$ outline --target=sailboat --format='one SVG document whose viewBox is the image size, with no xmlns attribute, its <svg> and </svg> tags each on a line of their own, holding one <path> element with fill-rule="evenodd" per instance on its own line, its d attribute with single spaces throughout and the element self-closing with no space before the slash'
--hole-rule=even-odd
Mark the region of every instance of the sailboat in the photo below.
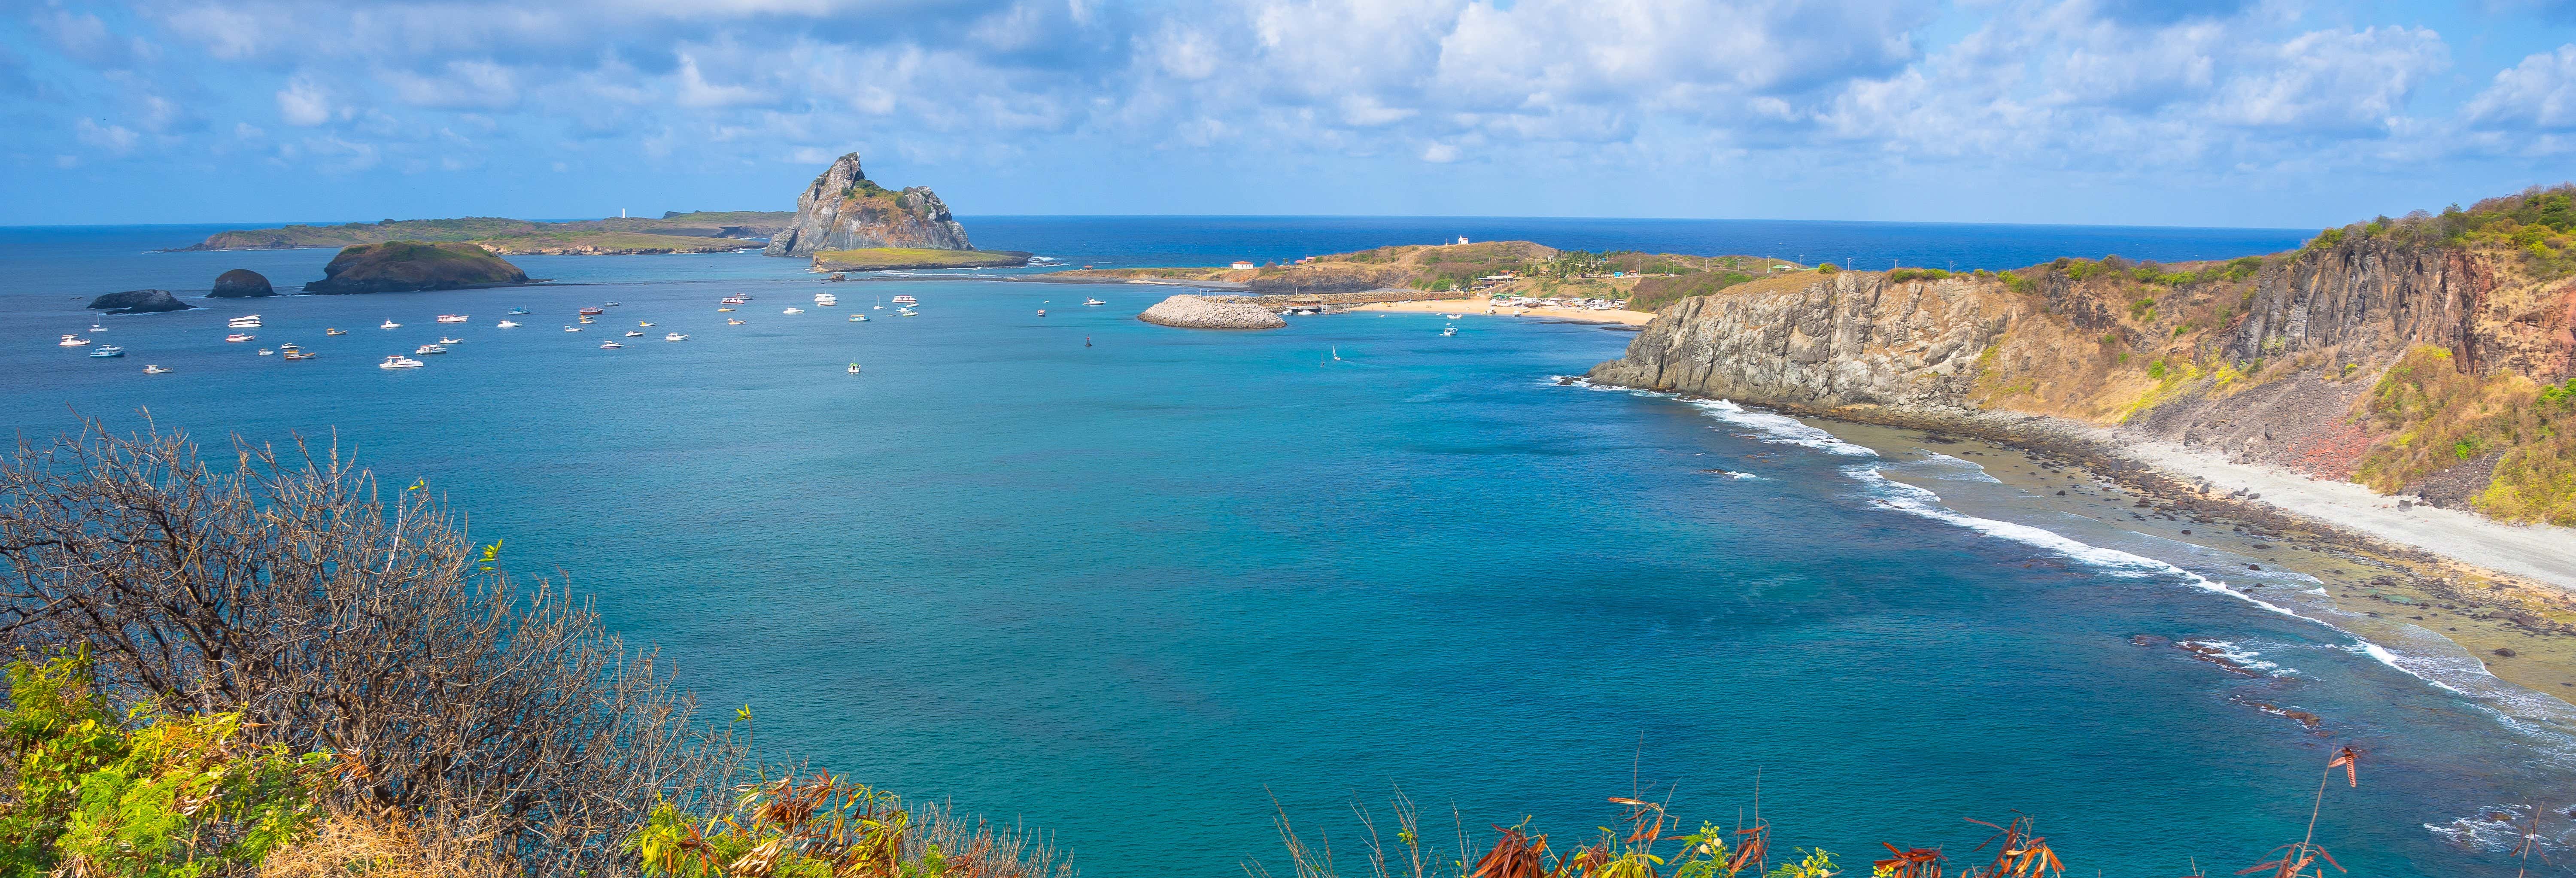
<svg viewBox="0 0 2576 878">
<path fill-rule="evenodd" d="M 877 297 L 877 302 L 874 306 L 874 310 L 882 310 L 884 306 L 882 300 L 882 296 Z"/>
<path fill-rule="evenodd" d="M 1334 361 L 1340 361 L 1343 359 L 1338 356 L 1337 346 L 1331 349 L 1331 359 Z"/>
</svg>

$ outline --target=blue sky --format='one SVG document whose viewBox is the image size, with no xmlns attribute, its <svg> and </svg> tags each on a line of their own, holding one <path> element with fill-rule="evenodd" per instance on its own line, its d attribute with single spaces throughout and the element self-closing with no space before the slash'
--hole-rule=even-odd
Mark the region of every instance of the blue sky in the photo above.
<svg viewBox="0 0 2576 878">
<path fill-rule="evenodd" d="M 578 217 L 693 209 L 780 209 L 833 155 L 858 150 L 881 183 L 934 186 L 959 214 L 1343 214 L 1706 217 L 2314 227 L 2576 178 L 2576 0 L 2469 0 L 2457 3 L 2086 0 L 1929 3 L 1586 0 L 963 0 L 511 0 L 110 0 L 0 3 L 0 225 L 377 219 L 471 215 Z"/>
</svg>

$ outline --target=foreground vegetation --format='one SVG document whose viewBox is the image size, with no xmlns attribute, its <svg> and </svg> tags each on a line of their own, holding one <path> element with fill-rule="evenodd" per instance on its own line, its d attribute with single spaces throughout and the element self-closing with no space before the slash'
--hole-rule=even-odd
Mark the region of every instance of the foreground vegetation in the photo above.
<svg viewBox="0 0 2576 878">
<path fill-rule="evenodd" d="M 238 447 L 232 471 L 209 471 L 193 443 L 163 435 L 115 438 L 93 432 L 18 451 L 0 471 L 0 635 L 13 654 L 0 849 L 8 875 L 144 876 L 397 874 L 776 876 L 1040 876 L 1064 874 L 1044 847 L 892 796 L 754 757 L 747 709 L 728 722 L 705 722 L 654 653 L 627 650 L 585 605 L 541 581 L 523 588 L 503 568 L 501 544 L 475 546 L 418 484 L 381 503 L 371 477 L 335 457 Z"/>
</svg>

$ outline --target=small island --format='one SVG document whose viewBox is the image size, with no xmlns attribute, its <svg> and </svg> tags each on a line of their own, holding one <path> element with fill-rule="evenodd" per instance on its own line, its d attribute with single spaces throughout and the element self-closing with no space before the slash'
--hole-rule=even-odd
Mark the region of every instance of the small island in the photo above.
<svg viewBox="0 0 2576 878">
<path fill-rule="evenodd" d="M 533 283 L 520 268 L 473 244 L 397 241 L 347 247 L 325 267 L 326 278 L 303 286 L 307 293 L 342 294 L 457 289 Z"/>
<path fill-rule="evenodd" d="M 1033 254 L 1020 251 L 995 251 L 892 247 L 820 251 L 813 256 L 812 267 L 817 272 L 864 271 L 911 269 L 1016 267 L 1028 265 L 1034 258 Z"/>
<path fill-rule="evenodd" d="M 180 301 L 168 291 L 159 289 L 141 289 L 105 294 L 96 297 L 85 307 L 117 314 L 132 314 L 191 310 L 193 306 Z"/>
</svg>

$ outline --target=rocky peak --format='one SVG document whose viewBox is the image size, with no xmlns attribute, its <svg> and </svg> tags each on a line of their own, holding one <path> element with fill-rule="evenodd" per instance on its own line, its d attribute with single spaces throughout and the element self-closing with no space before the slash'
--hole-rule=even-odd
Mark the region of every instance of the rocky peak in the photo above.
<svg viewBox="0 0 2576 878">
<path fill-rule="evenodd" d="M 941 199 L 927 187 L 909 187 L 897 192 L 866 178 L 857 152 L 839 157 L 817 177 L 797 199 L 797 211 L 788 228 L 774 235 L 764 252 L 773 256 L 810 256 L 820 251 L 895 247 L 952 250 L 972 250 L 966 232 Z"/>
</svg>

